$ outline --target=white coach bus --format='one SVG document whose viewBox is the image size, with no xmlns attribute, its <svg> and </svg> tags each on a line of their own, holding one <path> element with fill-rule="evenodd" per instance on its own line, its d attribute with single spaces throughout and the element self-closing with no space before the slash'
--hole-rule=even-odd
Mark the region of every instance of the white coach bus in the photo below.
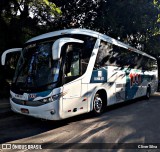
<svg viewBox="0 0 160 152">
<path fill-rule="evenodd" d="M 157 90 L 158 82 L 157 62 L 155 58 L 149 55 L 123 43 L 103 34 L 94 31 L 83 29 L 69 29 L 52 32 L 35 37 L 26 42 L 23 48 L 16 48 L 7 50 L 3 53 L 1 61 L 3 66 L 5 64 L 6 54 L 13 52 L 20 51 L 21 55 L 18 61 L 10 92 L 11 96 L 10 99 L 11 109 L 15 112 L 30 116 L 51 120 L 58 120 L 89 112 L 91 111 L 97 115 L 101 113 L 108 106 L 121 102 L 126 101 L 143 96 L 147 98 Z"/>
</svg>

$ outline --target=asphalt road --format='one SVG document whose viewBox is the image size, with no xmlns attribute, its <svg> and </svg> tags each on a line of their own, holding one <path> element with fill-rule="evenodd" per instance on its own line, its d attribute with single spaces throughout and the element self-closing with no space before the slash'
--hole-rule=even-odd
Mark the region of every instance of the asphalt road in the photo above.
<svg viewBox="0 0 160 152">
<path fill-rule="evenodd" d="M 86 114 L 78 116 L 64 120 L 58 121 L 47 121 L 30 117 L 24 116 L 19 114 L 13 113 L 10 109 L 9 101 L 5 99 L 0 99 L 0 144 L 9 143 L 18 143 L 23 144 L 29 143 L 42 144 L 45 148 L 54 150 L 54 143 L 61 143 L 63 144 L 68 143 L 72 143 L 71 146 L 73 148 L 77 146 L 87 147 L 87 151 L 93 150 L 91 151 L 98 151 L 91 148 L 99 149 L 99 151 L 118 151 L 122 152 L 124 151 L 128 152 L 130 150 L 126 148 L 119 149 L 121 148 L 115 149 L 115 143 L 121 143 L 121 145 L 130 146 L 134 145 L 134 143 L 138 143 L 142 148 L 131 150 L 134 151 L 160 151 L 160 93 L 155 93 L 150 99 L 149 101 L 142 99 L 136 99 L 136 100 L 110 107 L 99 117 L 94 117 L 90 114 Z M 148 146 L 152 145 L 154 146 L 158 146 L 159 149 L 156 148 L 152 149 L 144 148 L 144 143 Z M 110 147 L 112 149 L 105 148 L 104 150 L 98 146 L 104 147 L 104 144 Z M 75 143 L 87 143 L 89 144 L 79 145 Z M 125 143 L 131 143 L 131 145 L 125 145 Z M 61 147 L 61 145 L 56 144 Z M 72 151 L 71 149 L 68 151 Z"/>
</svg>

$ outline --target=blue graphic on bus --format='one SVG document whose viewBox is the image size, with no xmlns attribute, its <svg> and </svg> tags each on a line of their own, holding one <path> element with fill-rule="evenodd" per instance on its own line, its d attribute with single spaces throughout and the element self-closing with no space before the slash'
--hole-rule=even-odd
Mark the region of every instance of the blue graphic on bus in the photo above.
<svg viewBox="0 0 160 152">
<path fill-rule="evenodd" d="M 93 70 L 90 83 L 102 83 L 107 82 L 107 70 L 103 68 L 104 69 Z"/>
</svg>

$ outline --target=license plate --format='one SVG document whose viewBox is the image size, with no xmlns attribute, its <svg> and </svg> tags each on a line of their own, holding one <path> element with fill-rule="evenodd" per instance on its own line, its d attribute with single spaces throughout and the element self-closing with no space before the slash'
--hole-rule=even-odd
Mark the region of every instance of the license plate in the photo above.
<svg viewBox="0 0 160 152">
<path fill-rule="evenodd" d="M 24 108 L 21 108 L 21 112 L 27 114 L 29 114 L 29 110 Z"/>
</svg>

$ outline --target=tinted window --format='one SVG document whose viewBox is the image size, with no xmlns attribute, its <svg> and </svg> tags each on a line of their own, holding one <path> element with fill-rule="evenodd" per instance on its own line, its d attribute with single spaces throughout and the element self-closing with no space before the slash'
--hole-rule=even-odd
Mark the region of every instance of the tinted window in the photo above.
<svg viewBox="0 0 160 152">
<path fill-rule="evenodd" d="M 156 61 L 147 57 L 132 51 L 118 46 L 112 44 L 104 41 L 101 41 L 101 43 L 97 56 L 95 64 L 95 68 L 98 68 L 104 66 L 114 66 L 123 67 L 139 69 L 144 70 L 152 70 L 156 68 L 157 68 L 157 66 Z"/>
<path fill-rule="evenodd" d="M 62 55 L 65 60 L 65 62 L 64 69 L 65 69 L 64 73 L 65 79 L 65 83 L 67 83 L 79 77 L 86 72 L 91 55 L 96 41 L 96 38 L 88 37 L 90 36 L 79 35 L 75 35 L 75 37 L 73 37 L 84 41 L 85 42 L 81 44 L 79 43 L 66 43 L 63 47 L 62 51 Z"/>
<path fill-rule="evenodd" d="M 156 70 L 157 68 L 157 64 L 156 60 L 154 60 L 150 58 L 148 58 L 144 56 L 142 60 L 141 66 L 142 64 L 143 66 L 142 65 L 143 68 L 141 69 L 146 70 L 151 70 L 149 71 L 153 70 Z"/>
</svg>

